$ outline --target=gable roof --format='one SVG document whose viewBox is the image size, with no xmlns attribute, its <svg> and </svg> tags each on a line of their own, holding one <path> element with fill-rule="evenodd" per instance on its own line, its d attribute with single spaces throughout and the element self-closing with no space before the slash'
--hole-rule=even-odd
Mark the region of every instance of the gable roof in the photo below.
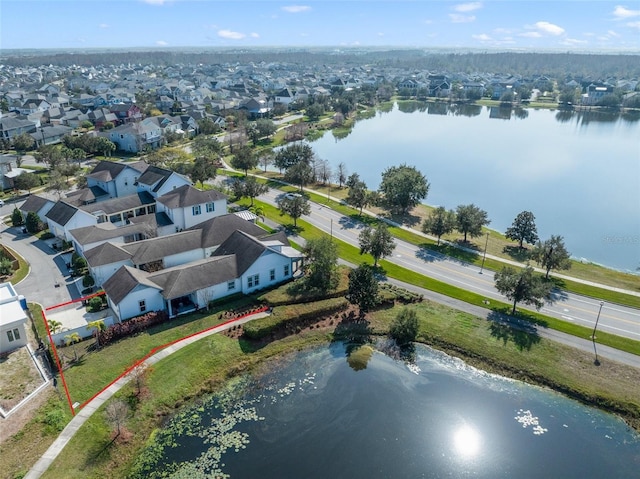
<svg viewBox="0 0 640 479">
<path fill-rule="evenodd" d="M 104 212 L 107 215 L 141 207 L 141 206 L 155 203 L 155 199 L 151 194 L 146 191 L 142 191 L 135 194 L 117 198 L 113 198 L 108 200 L 81 206 L 80 209 L 93 214 L 94 213 L 100 211 Z"/>
<path fill-rule="evenodd" d="M 73 204 L 74 206 L 78 206 L 83 204 L 95 202 L 99 198 L 104 196 L 108 196 L 109 193 L 100 187 L 98 186 L 90 186 L 92 187 L 87 187 L 71 192 L 66 195 L 69 204 Z"/>
<path fill-rule="evenodd" d="M 238 271 L 240 276 L 266 251 L 267 247 L 255 237 L 241 231 L 235 231 L 212 254 L 212 257 L 230 255 L 237 255 Z"/>
<path fill-rule="evenodd" d="M 65 202 L 60 200 L 50 209 L 45 216 L 45 217 L 58 224 L 64 226 L 74 215 L 79 209 Z"/>
<path fill-rule="evenodd" d="M 157 191 L 171 175 L 173 172 L 170 170 L 162 168 L 155 166 L 149 166 L 139 178 L 137 182 L 139 184 L 150 186 L 156 185 L 152 191 Z"/>
<path fill-rule="evenodd" d="M 29 196 L 25 202 L 19 207 L 19 210 L 26 213 L 31 212 L 37 212 L 41 210 L 47 203 L 55 203 L 48 199 L 34 194 Z"/>
<path fill-rule="evenodd" d="M 196 230 L 202 230 L 202 239 L 201 248 L 208 248 L 219 245 L 226 241 L 237 229 L 254 236 L 259 237 L 267 233 L 264 229 L 231 213 L 215 217 L 193 226 L 185 231 Z"/>
<path fill-rule="evenodd" d="M 84 255 L 90 267 L 95 267 L 131 259 L 131 254 L 126 251 L 121 247 L 108 242 L 105 242 L 98 246 L 84 252 Z"/>
<path fill-rule="evenodd" d="M 185 231 L 169 235 L 126 244 L 122 248 L 128 252 L 131 256 L 134 264 L 139 265 L 162 259 L 168 256 L 173 255 L 192 250 L 200 249 L 201 237 L 201 231 L 196 230 L 194 231 Z"/>
<path fill-rule="evenodd" d="M 142 271 L 125 265 L 120 268 L 102 285 L 105 292 L 114 303 L 118 304 L 139 285 L 149 287 L 160 290 L 159 286 L 148 279 L 148 274 Z"/>
<path fill-rule="evenodd" d="M 125 168 L 131 168 L 137 171 L 142 171 L 137 168 L 138 164 L 144 162 L 138 162 L 131 164 L 125 164 L 112 161 L 101 160 L 87 176 L 87 178 L 92 178 L 98 181 L 108 182 L 114 180 Z"/>
<path fill-rule="evenodd" d="M 178 266 L 150 274 L 147 278 L 157 285 L 162 288 L 162 295 L 167 299 L 171 299 L 186 295 L 202 289 L 229 281 L 234 280 L 238 277 L 237 258 L 232 255 L 214 257 L 183 265 Z"/>
<path fill-rule="evenodd" d="M 134 224 L 130 224 L 118 227 L 109 222 L 106 222 L 70 230 L 70 233 L 79 245 L 84 245 L 102 241 L 107 241 L 111 239 L 133 235 L 137 233 L 144 233 L 150 229 L 155 230 L 155 226 L 152 220 L 154 215 L 145 215 L 138 218 L 145 218 L 147 221 Z"/>
<path fill-rule="evenodd" d="M 190 185 L 183 185 L 157 198 L 157 201 L 171 209 L 182 207 L 186 207 L 215 201 L 228 198 L 227 196 L 215 190 L 202 191 Z"/>
</svg>

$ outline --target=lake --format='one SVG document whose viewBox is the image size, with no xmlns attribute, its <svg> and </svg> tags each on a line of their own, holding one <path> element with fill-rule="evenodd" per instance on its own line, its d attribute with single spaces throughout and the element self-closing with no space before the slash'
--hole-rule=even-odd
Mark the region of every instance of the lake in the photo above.
<svg viewBox="0 0 640 479">
<path fill-rule="evenodd" d="M 271 371 L 253 380 L 238 382 L 222 394 L 182 411 L 166 428 L 155 435 L 155 443 L 143 453 L 137 477 L 154 478 L 195 479 L 215 477 L 276 479 L 289 478 L 469 478 L 636 478 L 640 467 L 640 437 L 615 417 L 584 406 L 556 393 L 474 369 L 461 361 L 418 344 L 413 362 L 407 364 L 379 351 L 336 343 L 299 353 L 273 365 Z M 379 344 L 378 349 L 393 351 L 388 344 Z"/>
<path fill-rule="evenodd" d="M 382 172 L 388 167 L 405 163 L 418 169 L 428 178 L 431 186 L 425 203 L 453 209 L 460 204 L 473 203 L 488 212 L 491 228 L 504 232 L 519 212 L 526 210 L 534 212 L 540 237 L 545 240 L 555 233 L 563 236 L 567 247 L 574 257 L 625 271 L 635 271 L 640 265 L 640 114 L 631 115 L 527 109 L 493 108 L 478 106 L 450 106 L 446 104 L 423 104 L 419 106 L 396 106 L 390 112 L 379 112 L 374 118 L 358 121 L 347 138 L 337 140 L 330 131 L 312 144 L 314 151 L 334 167 L 343 161 L 350 173 L 357 172 L 370 189 L 378 189 Z"/>
</svg>

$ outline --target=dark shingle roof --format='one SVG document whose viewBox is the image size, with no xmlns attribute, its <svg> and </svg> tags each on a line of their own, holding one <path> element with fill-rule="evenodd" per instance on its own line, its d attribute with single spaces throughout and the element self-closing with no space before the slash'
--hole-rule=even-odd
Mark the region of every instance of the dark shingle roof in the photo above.
<svg viewBox="0 0 640 479">
<path fill-rule="evenodd" d="M 102 244 L 84 252 L 84 255 L 90 267 L 95 267 L 131 259 L 131 254 L 126 251 L 119 246 L 118 246 L 108 242 Z"/>
<path fill-rule="evenodd" d="M 79 245 L 84 245 L 101 241 L 107 241 L 115 238 L 133 235 L 137 233 L 142 233 L 155 228 L 150 220 L 145 223 L 131 224 L 118 227 L 109 222 L 102 223 L 70 230 L 70 233 Z M 147 215 L 150 219 L 154 215 Z M 138 218 L 145 218 L 143 216 Z"/>
<path fill-rule="evenodd" d="M 155 223 L 156 227 L 160 227 L 167 226 L 174 224 L 172 220 L 168 216 L 165 212 L 157 212 L 153 215 L 149 214 L 130 218 L 127 220 L 131 223 L 145 223 L 149 222 L 152 216 Z"/>
<path fill-rule="evenodd" d="M 20 206 L 19 210 L 26 213 L 31 212 L 37 212 L 44 206 L 48 203 L 53 203 L 52 201 L 46 198 L 35 195 L 30 195 L 24 203 Z"/>
<path fill-rule="evenodd" d="M 162 288 L 162 295 L 167 299 L 177 298 L 211 286 L 234 280 L 239 276 L 237 266 L 236 257 L 232 255 L 227 256 L 218 256 L 156 272 L 149 275 L 148 279 Z"/>
<path fill-rule="evenodd" d="M 136 286 L 141 285 L 157 289 L 161 289 L 158 285 L 152 282 L 148 278 L 148 274 L 140 270 L 127 266 L 122 266 L 118 271 L 109 278 L 103 285 L 104 291 L 115 304 L 119 304 Z"/>
<path fill-rule="evenodd" d="M 190 185 L 184 185 L 157 198 L 157 201 L 172 209 L 180 207 L 187 207 L 199 204 L 202 204 L 228 198 L 225 195 L 215 190 L 202 191 Z"/>
<path fill-rule="evenodd" d="M 69 221 L 78 210 L 79 209 L 63 201 L 58 201 L 45 216 L 47 218 L 60 225 L 63 226 Z"/>
<path fill-rule="evenodd" d="M 233 214 L 225 214 L 208 220 L 198 224 L 186 230 L 202 230 L 202 242 L 201 247 L 206 248 L 220 245 L 225 241 L 237 230 L 243 231 L 251 235 L 258 237 L 267 233 L 262 228 Z"/>
<path fill-rule="evenodd" d="M 241 276 L 263 253 L 268 248 L 256 238 L 241 231 L 234 231 L 216 250 L 212 255 L 214 257 L 228 255 L 237 255 L 238 271 Z"/>
<path fill-rule="evenodd" d="M 201 248 L 201 231 L 196 230 L 194 231 L 186 231 L 174 234 L 126 244 L 122 248 L 131 254 L 133 263 L 139 265 L 162 259 L 168 256 L 194 250 Z"/>
<path fill-rule="evenodd" d="M 105 190 L 98 186 L 92 186 L 90 187 L 86 187 L 79 190 L 74 191 L 67 194 L 67 199 L 76 206 L 96 201 L 96 199 L 104 196 L 108 196 L 109 193 L 105 191 Z"/>
<path fill-rule="evenodd" d="M 93 178 L 97 180 L 106 182 L 115 179 L 127 166 L 126 164 L 103 160 L 98 163 L 91 172 L 86 176 L 89 178 Z"/>
<path fill-rule="evenodd" d="M 102 211 L 107 215 L 141 207 L 141 206 L 155 203 L 155 198 L 149 193 L 145 191 L 135 194 L 113 199 L 81 206 L 80 208 L 84 211 L 91 213 Z"/>
<path fill-rule="evenodd" d="M 171 176 L 172 172 L 173 171 L 169 170 L 155 166 L 149 166 L 139 178 L 137 183 L 152 186 L 158 182 L 153 191 L 157 191 L 167 179 Z"/>
</svg>

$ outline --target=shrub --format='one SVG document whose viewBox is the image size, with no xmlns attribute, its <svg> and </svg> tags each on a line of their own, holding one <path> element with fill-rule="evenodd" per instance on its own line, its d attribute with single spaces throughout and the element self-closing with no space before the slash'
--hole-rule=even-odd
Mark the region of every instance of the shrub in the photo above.
<svg viewBox="0 0 640 479">
<path fill-rule="evenodd" d="M 82 282 L 83 287 L 88 288 L 92 288 L 90 287 L 94 286 L 95 282 L 91 275 L 88 274 L 84 276 Z"/>
<path fill-rule="evenodd" d="M 101 298 L 99 297 L 94 297 L 89 300 L 88 304 L 91 311 L 92 312 L 96 312 L 101 310 L 102 308 L 103 303 Z"/>
<path fill-rule="evenodd" d="M 20 226 L 24 224 L 24 219 L 22 214 L 21 211 L 16 208 L 15 208 L 12 213 L 11 217 L 12 225 L 15 227 Z"/>
<path fill-rule="evenodd" d="M 32 211 L 27 214 L 26 222 L 25 225 L 28 232 L 32 234 L 38 233 L 40 231 L 44 228 L 43 224 L 38 214 Z"/>
<path fill-rule="evenodd" d="M 169 319 L 167 311 L 155 311 L 127 320 L 121 323 L 117 323 L 98 333 L 99 337 L 99 343 L 104 346 L 109 343 L 124 337 L 127 337 L 145 330 L 152 326 L 159 324 Z"/>
<path fill-rule="evenodd" d="M 400 345 L 405 345 L 415 340 L 419 329 L 417 315 L 415 311 L 404 307 L 398 314 L 391 324 L 389 331 L 390 336 Z"/>
</svg>

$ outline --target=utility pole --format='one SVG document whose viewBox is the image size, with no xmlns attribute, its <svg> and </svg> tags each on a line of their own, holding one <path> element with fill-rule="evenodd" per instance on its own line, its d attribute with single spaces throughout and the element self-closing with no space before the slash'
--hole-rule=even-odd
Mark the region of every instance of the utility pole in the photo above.
<svg viewBox="0 0 640 479">
<path fill-rule="evenodd" d="M 483 274 L 483 270 L 485 262 L 489 236 L 489 232 L 487 232 L 486 235 L 485 247 L 484 250 L 482 263 L 480 272 L 479 273 L 479 274 Z"/>
</svg>

